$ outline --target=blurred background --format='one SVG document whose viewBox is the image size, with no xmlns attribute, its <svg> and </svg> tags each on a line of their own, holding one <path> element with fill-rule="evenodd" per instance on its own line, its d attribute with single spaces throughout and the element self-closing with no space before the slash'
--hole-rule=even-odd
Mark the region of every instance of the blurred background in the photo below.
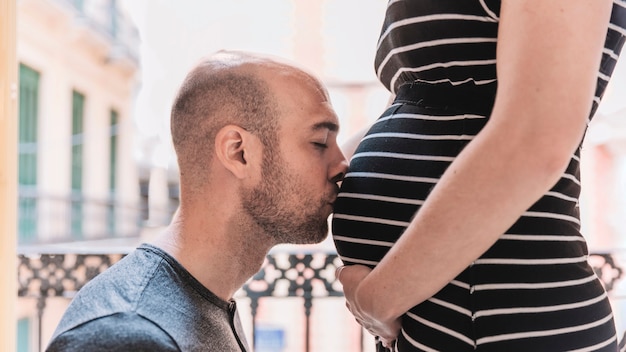
<svg viewBox="0 0 626 352">
<path fill-rule="evenodd" d="M 43 351 L 70 298 L 84 283 L 114 263 L 136 246 L 160 231 L 169 221 L 178 204 L 177 168 L 169 134 L 169 110 L 174 95 L 185 74 L 201 57 L 221 49 L 246 50 L 281 56 L 299 63 L 325 81 L 341 123 L 340 142 L 378 117 L 390 95 L 376 79 L 373 67 L 374 52 L 387 1 L 379 0 L 229 0 L 16 0 L 19 99 L 17 234 L 0 234 L 18 238 L 17 352 Z M 371 338 L 359 328 L 345 308 L 340 286 L 334 281 L 334 267 L 340 264 L 329 240 L 315 246 L 280 246 L 272 250 L 265 267 L 237 296 L 250 343 L 255 345 L 255 351 L 373 351 Z M 590 260 L 603 280 L 613 301 L 619 332 L 626 330 L 626 289 L 621 276 L 626 257 L 626 63 L 622 57 L 589 130 L 583 151 L 583 196 L 580 204 L 584 231 L 592 253 Z"/>
</svg>

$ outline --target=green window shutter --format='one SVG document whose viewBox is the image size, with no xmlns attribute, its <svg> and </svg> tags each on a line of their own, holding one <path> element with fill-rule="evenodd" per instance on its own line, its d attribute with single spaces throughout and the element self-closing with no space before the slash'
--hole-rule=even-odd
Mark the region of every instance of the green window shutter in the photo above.
<svg viewBox="0 0 626 352">
<path fill-rule="evenodd" d="M 117 162 L 118 144 L 118 113 L 114 110 L 110 110 L 110 151 L 109 158 L 109 182 L 110 200 L 108 214 L 108 229 L 110 234 L 115 234 L 116 225 L 115 224 L 115 213 L 116 191 Z"/>
<path fill-rule="evenodd" d="M 19 183 L 22 185 L 37 185 L 37 136 L 38 105 L 39 73 L 31 69 L 24 65 L 20 65 L 20 90 L 19 113 L 19 149 L 20 153 L 19 164 Z"/>
<path fill-rule="evenodd" d="M 117 159 L 118 141 L 118 114 L 115 110 L 111 110 L 110 117 L 110 155 L 109 160 L 110 164 L 109 187 L 111 194 L 114 194 L 116 190 Z"/>
<path fill-rule="evenodd" d="M 84 110 L 84 103 L 85 99 L 83 95 L 75 91 L 73 92 L 72 107 L 72 170 L 71 189 L 78 192 L 82 191 L 83 161 L 83 132 Z"/>
<path fill-rule="evenodd" d="M 72 120 L 71 175 L 72 204 L 71 219 L 71 229 L 74 240 L 82 238 L 83 206 L 82 194 L 83 178 L 83 160 L 84 138 L 83 128 L 84 124 L 84 116 L 85 96 L 74 90 L 72 96 Z"/>
<path fill-rule="evenodd" d="M 17 326 L 17 352 L 27 352 L 31 351 L 30 345 L 31 337 L 31 320 L 28 318 L 18 319 Z"/>
<path fill-rule="evenodd" d="M 39 87 L 40 73 L 20 63 L 19 72 L 19 111 L 18 160 L 18 178 L 20 193 L 18 207 L 18 226 L 19 238 L 20 242 L 34 240 L 37 235 L 37 201 L 36 197 L 37 175 L 37 165 L 38 161 L 37 150 L 39 95 Z"/>
</svg>

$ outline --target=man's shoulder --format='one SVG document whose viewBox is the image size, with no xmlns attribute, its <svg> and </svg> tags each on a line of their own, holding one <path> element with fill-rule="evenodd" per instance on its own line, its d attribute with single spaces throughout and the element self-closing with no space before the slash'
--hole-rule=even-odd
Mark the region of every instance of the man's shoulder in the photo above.
<svg viewBox="0 0 626 352">
<path fill-rule="evenodd" d="M 93 279 L 80 289 L 66 310 L 55 332 L 55 336 L 75 328 L 89 322 L 95 322 L 104 317 L 114 316 L 128 312 L 135 312 L 141 303 L 141 298 L 146 286 L 159 266 L 159 257 L 142 251 L 135 251 Z"/>
<path fill-rule="evenodd" d="M 87 321 L 54 337 L 45 352 L 68 351 L 143 351 L 181 351 L 172 337 L 159 326 L 150 320 L 135 313 L 118 313 Z"/>
</svg>

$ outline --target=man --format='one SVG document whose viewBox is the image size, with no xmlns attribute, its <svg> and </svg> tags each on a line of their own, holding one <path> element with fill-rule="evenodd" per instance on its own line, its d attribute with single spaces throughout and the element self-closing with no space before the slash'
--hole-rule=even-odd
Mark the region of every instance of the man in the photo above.
<svg viewBox="0 0 626 352">
<path fill-rule="evenodd" d="M 203 61 L 188 74 L 175 99 L 171 114 L 171 131 L 180 171 L 180 206 L 170 225 L 153 244 L 144 244 L 83 288 L 73 300 L 56 330 L 47 351 L 250 351 L 241 327 L 233 295 L 261 266 L 269 248 L 280 243 L 318 243 L 327 235 L 327 220 L 348 164 L 337 144 L 338 121 L 329 101 L 328 93 L 316 78 L 296 67 L 276 60 L 239 52 L 219 52 Z"/>
</svg>

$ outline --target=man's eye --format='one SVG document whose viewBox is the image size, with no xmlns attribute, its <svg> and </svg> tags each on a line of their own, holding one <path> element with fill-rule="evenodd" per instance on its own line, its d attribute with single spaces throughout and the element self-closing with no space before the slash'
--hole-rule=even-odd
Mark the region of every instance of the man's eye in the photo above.
<svg viewBox="0 0 626 352">
<path fill-rule="evenodd" d="M 328 148 L 328 145 L 324 143 L 316 142 L 311 143 L 317 148 L 324 149 Z"/>
</svg>

